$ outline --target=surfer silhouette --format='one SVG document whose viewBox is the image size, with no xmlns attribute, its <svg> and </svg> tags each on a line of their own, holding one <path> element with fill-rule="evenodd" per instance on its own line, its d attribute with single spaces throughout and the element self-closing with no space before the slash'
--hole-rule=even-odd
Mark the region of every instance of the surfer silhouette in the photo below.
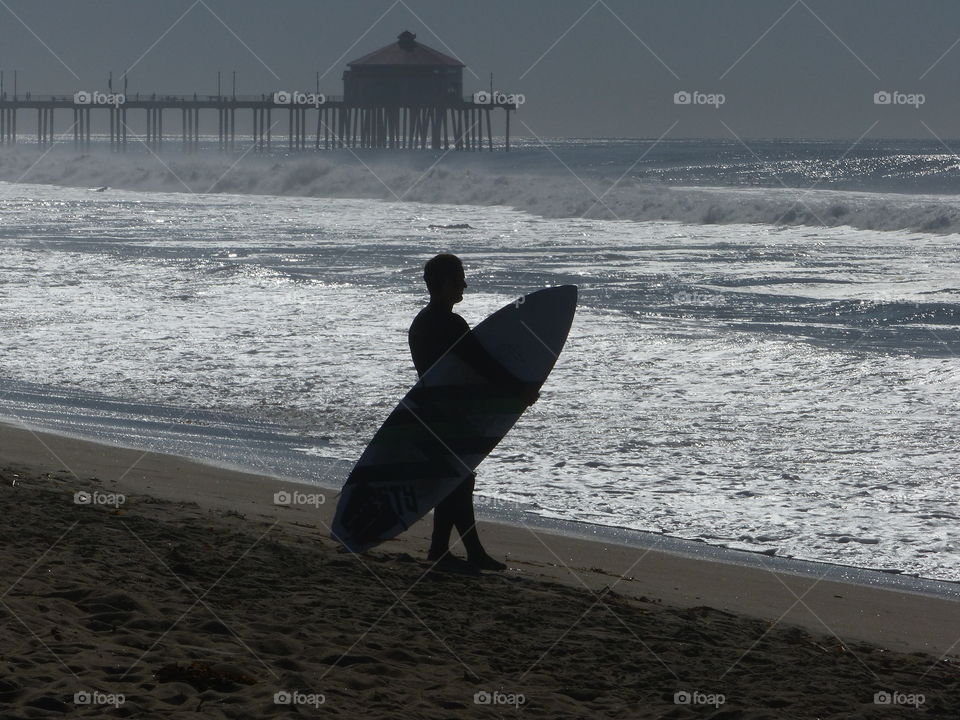
<svg viewBox="0 0 960 720">
<path fill-rule="evenodd" d="M 495 383 L 518 392 L 529 405 L 536 401 L 538 393 L 513 375 L 490 355 L 473 335 L 467 322 L 453 311 L 453 306 L 463 300 L 463 292 L 467 286 L 462 261 L 453 254 L 440 254 L 428 261 L 424 269 L 424 279 L 430 295 L 429 303 L 418 313 L 409 330 L 408 339 L 414 364 L 421 379 L 447 353 L 452 352 L 482 376 Z M 489 556 L 482 544 L 477 531 L 473 502 L 475 475 L 471 474 L 434 508 L 434 524 L 428 557 L 436 569 L 453 571 L 504 570 L 506 565 Z M 467 563 L 451 555 L 449 548 L 450 535 L 455 526 L 467 553 Z"/>
</svg>

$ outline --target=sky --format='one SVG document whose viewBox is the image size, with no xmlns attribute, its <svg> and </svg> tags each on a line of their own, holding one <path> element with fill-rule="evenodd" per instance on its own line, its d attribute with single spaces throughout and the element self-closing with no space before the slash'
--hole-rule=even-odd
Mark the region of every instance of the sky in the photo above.
<svg viewBox="0 0 960 720">
<path fill-rule="evenodd" d="M 461 59 L 468 67 L 464 74 L 465 93 L 489 86 L 491 72 L 498 90 L 523 94 L 526 101 L 516 117 L 515 134 L 533 137 L 888 138 L 960 138 L 960 2 L 949 0 L 423 0 L 1 0 L 0 5 L 0 63 L 6 92 L 13 92 L 13 70 L 18 73 L 18 91 L 44 94 L 106 89 L 108 72 L 129 74 L 129 93 L 213 94 L 217 89 L 217 71 L 223 72 L 223 91 L 229 92 L 236 71 L 238 94 L 267 94 L 280 89 L 313 91 L 320 72 L 320 92 L 339 95 L 345 63 L 391 42 L 405 28 L 417 34 L 418 41 Z"/>
</svg>

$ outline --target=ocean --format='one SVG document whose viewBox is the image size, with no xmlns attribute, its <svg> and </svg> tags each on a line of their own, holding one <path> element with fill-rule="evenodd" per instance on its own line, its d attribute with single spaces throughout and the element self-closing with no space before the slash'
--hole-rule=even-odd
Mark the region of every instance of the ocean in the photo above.
<svg viewBox="0 0 960 720">
<path fill-rule="evenodd" d="M 0 413 L 12 421 L 122 444 L 167 450 L 335 486 L 416 376 L 406 343 L 406 328 L 425 300 L 421 265 L 437 251 L 457 252 L 466 264 L 468 290 L 458 310 L 472 325 L 518 296 L 544 286 L 572 283 L 580 287 L 580 305 L 568 343 L 540 398 L 478 471 L 478 504 L 494 514 L 501 503 L 539 516 L 656 532 L 736 548 L 960 581 L 957 418 L 960 405 L 960 164 L 947 146 L 913 141 L 671 141 L 568 139 L 518 143 L 512 153 L 355 152 L 253 154 L 111 152 L 20 147 L 0 153 Z"/>
</svg>

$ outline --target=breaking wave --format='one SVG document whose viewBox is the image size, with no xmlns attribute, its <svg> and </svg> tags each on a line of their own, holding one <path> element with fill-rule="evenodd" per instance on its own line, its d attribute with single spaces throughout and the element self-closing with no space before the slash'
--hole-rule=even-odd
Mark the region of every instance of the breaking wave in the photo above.
<svg viewBox="0 0 960 720">
<path fill-rule="evenodd" d="M 793 188 L 759 188 L 674 186 L 628 176 L 618 182 L 619 174 L 587 173 L 578 176 L 559 165 L 556 173 L 526 172 L 515 160 L 498 162 L 505 155 L 440 156 L 427 153 L 399 155 L 372 151 L 357 152 L 335 151 L 308 157 L 203 155 L 185 156 L 132 153 L 120 155 L 96 151 L 81 154 L 59 149 L 38 160 L 37 150 L 19 148 L 0 153 L 0 177 L 2 181 L 95 188 L 104 191 L 113 188 L 147 191 L 273 195 L 319 198 L 362 198 L 462 205 L 503 205 L 550 218 L 579 217 L 641 221 L 675 221 L 693 224 L 761 223 L 777 226 L 850 226 L 858 229 L 907 231 L 942 234 L 960 232 L 960 196 Z"/>
</svg>

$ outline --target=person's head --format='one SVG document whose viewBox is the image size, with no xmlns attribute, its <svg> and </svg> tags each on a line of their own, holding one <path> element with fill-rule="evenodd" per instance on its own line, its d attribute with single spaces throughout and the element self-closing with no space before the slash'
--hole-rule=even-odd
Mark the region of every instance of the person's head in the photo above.
<svg viewBox="0 0 960 720">
<path fill-rule="evenodd" d="M 424 278 L 432 301 L 453 304 L 461 301 L 463 297 L 463 291 L 466 287 L 464 268 L 460 259 L 455 254 L 438 254 L 427 262 L 424 269 Z"/>
</svg>

